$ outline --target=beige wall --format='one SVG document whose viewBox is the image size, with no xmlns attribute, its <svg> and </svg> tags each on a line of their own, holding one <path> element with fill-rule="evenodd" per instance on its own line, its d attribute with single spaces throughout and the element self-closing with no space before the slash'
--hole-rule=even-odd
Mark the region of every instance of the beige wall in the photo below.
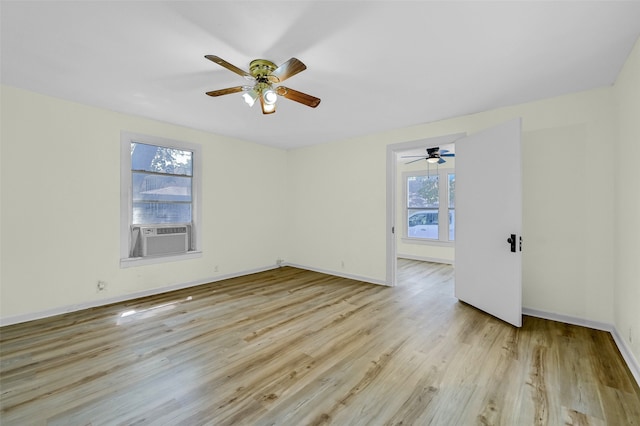
<svg viewBox="0 0 640 426">
<path fill-rule="evenodd" d="M 614 254 L 615 264 L 614 311 L 616 328 L 631 348 L 637 360 L 640 360 L 640 39 L 636 44 L 614 87 L 614 91 L 618 118 L 618 136 L 614 154 L 616 166 L 615 173 L 615 234 L 616 242 Z"/>
<path fill-rule="evenodd" d="M 290 199 L 289 210 L 289 262 L 314 269 L 361 276 L 373 282 L 384 282 L 386 270 L 384 255 L 386 243 L 385 225 L 386 213 L 385 184 L 385 154 L 383 144 L 373 148 L 364 139 L 312 146 L 305 149 L 289 151 L 289 176 L 288 191 Z"/>
<path fill-rule="evenodd" d="M 286 256 L 286 243 L 282 237 L 285 230 L 286 194 L 286 151 L 271 148 L 69 102 L 2 86 L 2 171 L 2 254 L 0 315 L 3 319 L 78 305 L 95 304 L 106 298 L 114 298 L 180 284 L 205 281 L 220 276 L 273 266 L 277 258 Z M 119 265 L 120 151 L 120 130 L 201 144 L 203 157 L 202 228 L 202 257 L 198 259 L 122 269 Z M 107 292 L 96 293 L 97 280 L 107 281 Z"/>
</svg>

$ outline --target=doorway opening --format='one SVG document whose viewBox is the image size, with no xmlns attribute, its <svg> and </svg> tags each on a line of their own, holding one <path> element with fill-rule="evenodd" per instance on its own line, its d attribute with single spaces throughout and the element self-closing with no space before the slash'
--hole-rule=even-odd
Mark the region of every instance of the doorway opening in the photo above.
<svg viewBox="0 0 640 426">
<path fill-rule="evenodd" d="M 465 132 L 389 145 L 387 149 L 387 272 L 386 281 L 388 286 L 397 285 L 398 254 L 405 258 L 421 261 L 440 261 L 453 263 L 453 239 L 449 232 L 450 224 L 455 224 L 455 211 L 449 203 L 439 203 L 440 198 L 449 199 L 449 194 L 435 193 L 435 188 L 444 188 L 433 182 L 443 180 L 448 182 L 448 172 L 453 171 L 454 160 L 450 157 L 441 163 L 426 161 L 429 155 L 429 148 L 439 147 L 452 153 L 455 140 L 465 137 Z M 426 178 L 418 178 L 425 186 L 416 181 L 417 192 L 412 203 L 407 201 L 407 178 L 413 174 L 420 176 L 426 176 Z M 432 255 L 409 249 L 412 245 L 416 248 L 433 247 Z M 399 253 L 399 246 L 403 249 L 404 253 Z M 438 198 L 437 208 L 433 201 Z M 416 204 L 413 209 L 409 204 Z M 445 167 L 448 160 L 449 168 Z"/>
</svg>

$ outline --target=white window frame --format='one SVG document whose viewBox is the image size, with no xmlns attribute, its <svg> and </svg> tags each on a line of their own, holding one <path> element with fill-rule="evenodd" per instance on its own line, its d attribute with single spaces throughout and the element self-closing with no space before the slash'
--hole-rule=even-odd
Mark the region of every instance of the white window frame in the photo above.
<svg viewBox="0 0 640 426">
<path fill-rule="evenodd" d="M 202 256 L 201 241 L 202 226 L 201 221 L 202 216 L 201 212 L 202 162 L 202 153 L 201 146 L 197 144 L 123 131 L 121 132 L 120 185 L 120 264 L 121 268 L 197 258 Z M 133 211 L 132 200 L 131 157 L 131 146 L 133 142 L 191 151 L 193 155 L 192 164 L 193 168 L 192 183 L 192 224 L 191 236 L 193 249 L 183 254 L 137 258 L 129 257 L 131 244 L 131 232 Z"/>
<path fill-rule="evenodd" d="M 402 240 L 404 243 L 425 245 L 452 247 L 456 244 L 454 240 L 449 240 L 449 206 L 448 175 L 455 174 L 455 168 L 447 168 L 439 167 L 434 171 L 406 171 L 402 173 L 403 183 L 403 196 L 402 235 Z M 408 236 L 408 194 L 407 181 L 409 177 L 416 176 L 427 176 L 438 175 L 438 180 L 440 184 L 438 194 L 439 198 L 438 209 L 439 218 L 443 218 L 445 220 L 439 220 L 438 229 L 438 239 L 421 238 Z M 442 185 L 443 181 L 446 185 Z"/>
</svg>

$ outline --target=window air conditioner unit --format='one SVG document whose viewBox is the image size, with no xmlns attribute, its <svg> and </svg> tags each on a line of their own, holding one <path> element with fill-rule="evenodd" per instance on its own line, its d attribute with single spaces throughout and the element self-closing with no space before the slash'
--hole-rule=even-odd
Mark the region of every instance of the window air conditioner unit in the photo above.
<svg viewBox="0 0 640 426">
<path fill-rule="evenodd" d="M 188 226 L 173 226 L 144 226 L 140 227 L 140 231 L 142 246 L 142 257 L 149 256 L 184 253 L 188 251 L 189 247 L 188 238 Z"/>
</svg>

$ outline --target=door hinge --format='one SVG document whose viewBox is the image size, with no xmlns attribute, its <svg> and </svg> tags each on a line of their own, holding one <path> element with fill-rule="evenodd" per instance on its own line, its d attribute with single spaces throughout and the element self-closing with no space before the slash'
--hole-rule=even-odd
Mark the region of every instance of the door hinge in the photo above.
<svg viewBox="0 0 640 426">
<path fill-rule="evenodd" d="M 391 231 L 393 235 L 394 233 L 395 235 L 395 227 L 392 227 Z"/>
</svg>

